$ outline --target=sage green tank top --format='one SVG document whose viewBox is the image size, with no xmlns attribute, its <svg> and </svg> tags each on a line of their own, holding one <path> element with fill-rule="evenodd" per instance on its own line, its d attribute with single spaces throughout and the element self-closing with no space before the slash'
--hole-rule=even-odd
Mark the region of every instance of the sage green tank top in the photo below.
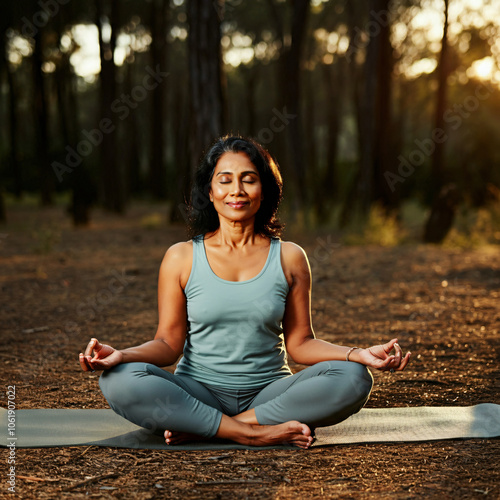
<svg viewBox="0 0 500 500">
<path fill-rule="evenodd" d="M 188 331 L 183 354 L 175 373 L 186 375 L 202 383 L 236 389 L 259 389 L 278 379 L 292 374 L 287 362 L 282 326 L 286 298 L 289 288 L 282 268 L 280 255 L 281 243 L 279 239 L 272 239 L 268 256 L 264 267 L 254 278 L 239 282 L 228 281 L 221 278 L 212 271 L 207 258 L 203 237 L 193 238 L 193 258 L 192 269 L 185 290 L 187 301 Z"/>
</svg>

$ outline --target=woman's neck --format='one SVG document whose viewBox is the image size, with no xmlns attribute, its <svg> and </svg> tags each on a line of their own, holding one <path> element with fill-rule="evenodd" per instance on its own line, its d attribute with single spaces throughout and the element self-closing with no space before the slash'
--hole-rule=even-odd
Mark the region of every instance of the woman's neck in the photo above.
<svg viewBox="0 0 500 500">
<path fill-rule="evenodd" d="M 261 238 L 254 232 L 254 220 L 241 222 L 228 221 L 224 219 L 221 219 L 219 228 L 215 232 L 210 235 L 210 238 L 214 238 L 220 246 L 229 246 L 233 248 L 239 248 L 247 244 L 254 244 L 256 239 Z"/>
</svg>

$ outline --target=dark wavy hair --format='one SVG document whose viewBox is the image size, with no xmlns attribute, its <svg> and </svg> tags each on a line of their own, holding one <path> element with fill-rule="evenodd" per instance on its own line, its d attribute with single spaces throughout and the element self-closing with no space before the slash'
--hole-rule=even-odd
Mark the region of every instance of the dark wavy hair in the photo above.
<svg viewBox="0 0 500 500">
<path fill-rule="evenodd" d="M 254 232 L 267 237 L 279 237 L 284 227 L 277 218 L 277 210 L 282 197 L 282 178 L 277 164 L 269 153 L 258 143 L 252 139 L 239 136 L 227 135 L 216 140 L 204 157 L 196 172 L 192 188 L 188 211 L 189 216 L 188 227 L 190 237 L 195 237 L 217 230 L 220 224 L 218 215 L 209 197 L 212 178 L 218 161 L 224 153 L 230 152 L 235 153 L 245 153 L 258 171 L 262 185 L 263 193 L 263 199 L 255 218 Z"/>
</svg>

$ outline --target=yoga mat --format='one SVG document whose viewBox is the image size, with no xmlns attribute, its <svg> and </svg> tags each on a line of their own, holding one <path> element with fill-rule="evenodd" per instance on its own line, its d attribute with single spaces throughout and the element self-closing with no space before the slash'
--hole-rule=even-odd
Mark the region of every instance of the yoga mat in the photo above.
<svg viewBox="0 0 500 500">
<path fill-rule="evenodd" d="M 2 427 L 0 445 L 4 447 L 15 443 L 16 448 L 28 448 L 93 445 L 123 448 L 180 450 L 248 449 L 298 449 L 288 445 L 264 447 L 251 447 L 225 441 L 215 441 L 199 442 L 173 446 L 167 446 L 161 436 L 154 435 L 120 417 L 111 410 L 44 409 L 16 410 L 14 435 L 9 435 L 9 431 L 13 429 L 12 420 L 9 427 L 6 409 L 0 409 L 0 420 Z M 343 422 L 334 426 L 316 429 L 316 440 L 313 447 L 341 444 L 424 441 L 473 438 L 491 438 L 500 436 L 500 404 L 480 404 L 468 407 L 413 407 L 378 409 L 363 409 Z"/>
</svg>

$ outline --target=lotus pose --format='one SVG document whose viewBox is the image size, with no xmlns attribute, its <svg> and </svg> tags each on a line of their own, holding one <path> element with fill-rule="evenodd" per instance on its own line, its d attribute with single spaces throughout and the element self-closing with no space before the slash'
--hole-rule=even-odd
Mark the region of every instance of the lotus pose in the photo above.
<svg viewBox="0 0 500 500">
<path fill-rule="evenodd" d="M 368 399 L 374 381 L 368 367 L 380 370 L 404 370 L 411 354 L 404 355 L 396 339 L 366 349 L 337 345 L 316 338 L 311 323 L 311 274 L 306 254 L 298 245 L 278 239 L 282 228 L 276 216 L 282 193 L 282 179 L 276 163 L 265 149 L 252 140 L 228 135 L 216 141 L 206 155 L 195 178 L 190 207 L 191 240 L 173 245 L 166 253 L 160 268 L 158 288 L 159 324 L 154 340 L 121 351 L 92 339 L 79 359 L 83 371 L 104 370 L 100 378 L 100 388 L 113 410 L 133 423 L 164 435 L 167 444 L 174 445 L 190 439 L 221 438 L 256 446 L 289 443 L 305 449 L 311 445 L 315 427 L 334 425 L 360 410 Z M 293 375 L 287 361 L 287 356 L 308 367 Z M 175 363 L 182 356 L 173 374 L 161 368 Z"/>
</svg>

